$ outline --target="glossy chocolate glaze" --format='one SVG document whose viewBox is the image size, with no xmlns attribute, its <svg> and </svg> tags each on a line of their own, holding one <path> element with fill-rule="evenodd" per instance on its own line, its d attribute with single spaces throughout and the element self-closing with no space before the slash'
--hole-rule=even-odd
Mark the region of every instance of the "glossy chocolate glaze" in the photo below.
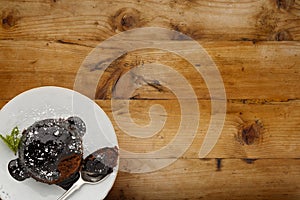
<svg viewBox="0 0 300 200">
<path fill-rule="evenodd" d="M 63 119 L 47 119 L 36 122 L 30 127 L 23 131 L 18 153 L 19 157 L 9 163 L 8 168 L 11 176 L 20 181 L 24 180 L 27 178 L 31 177 L 39 181 L 50 184 L 55 184 L 63 182 L 75 182 L 78 175 L 76 175 L 80 169 L 80 165 L 78 166 L 78 170 L 66 179 L 62 179 L 62 175 L 58 168 L 60 161 L 66 158 L 77 156 L 82 160 L 83 149 L 82 144 L 82 137 L 86 130 L 84 122 L 79 117 L 71 117 L 65 120 Z M 65 187 L 62 183 L 61 187 Z"/>
</svg>

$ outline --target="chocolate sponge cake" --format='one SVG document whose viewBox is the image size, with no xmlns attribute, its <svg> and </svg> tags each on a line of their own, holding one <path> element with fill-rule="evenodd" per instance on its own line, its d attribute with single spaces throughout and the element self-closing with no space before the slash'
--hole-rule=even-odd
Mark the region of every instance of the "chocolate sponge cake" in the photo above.
<svg viewBox="0 0 300 200">
<path fill-rule="evenodd" d="M 47 119 L 36 122 L 27 129 L 23 131 L 20 144 L 18 151 L 18 158 L 10 162 L 8 167 L 11 175 L 17 180 L 21 181 L 30 177 L 41 182 L 51 184 L 58 184 L 72 182 L 72 180 L 76 178 L 76 175 L 80 169 L 83 158 L 83 153 L 82 138 L 85 133 L 86 129 L 85 123 L 78 117 L 70 117 L 66 119 Z"/>
</svg>

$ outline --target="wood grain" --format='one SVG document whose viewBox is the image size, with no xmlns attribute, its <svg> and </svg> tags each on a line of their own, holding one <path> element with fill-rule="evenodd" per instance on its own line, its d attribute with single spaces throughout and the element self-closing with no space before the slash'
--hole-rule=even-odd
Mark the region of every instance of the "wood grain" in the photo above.
<svg viewBox="0 0 300 200">
<path fill-rule="evenodd" d="M 289 99 L 298 99 L 300 95 L 298 88 L 300 87 L 299 76 L 300 54 L 300 44 L 297 42 L 261 42 L 254 44 L 251 42 L 202 42 L 201 44 L 207 51 L 216 64 L 223 78 L 226 94 L 228 99 L 262 99 L 259 101 L 286 101 Z M 55 42 L 5 41 L 0 41 L 0 49 L 2 53 L 0 56 L 0 85 L 5 86 L 0 91 L 0 99 L 10 99 L 19 93 L 34 87 L 45 85 L 52 85 L 66 87 L 72 90 L 77 71 L 87 55 L 99 42 L 82 42 L 78 44 L 64 44 Z M 109 99 L 111 95 L 113 84 L 119 76 L 115 75 L 116 69 L 119 75 L 125 72 L 124 68 L 128 69 L 144 63 L 159 62 L 163 63 L 179 71 L 190 83 L 199 99 L 210 99 L 207 88 L 201 77 L 190 64 L 183 59 L 175 55 L 158 50 L 132 52 L 119 59 L 110 66 L 99 83 L 99 89 L 103 92 L 95 98 Z M 173 99 L 175 98 L 171 91 L 166 89 L 161 91 L 154 87 L 148 86 L 140 87 L 133 95 L 138 99 Z"/>
<path fill-rule="evenodd" d="M 107 199 L 123 199 L 121 200 L 146 199 L 156 200 L 165 199 L 219 199 L 217 198 L 229 200 L 244 199 L 250 200 L 255 199 L 271 199 L 278 200 L 282 199 L 297 200 L 300 198 L 300 173 L 299 171 L 300 159 L 266 159 L 253 161 L 236 159 L 222 159 L 219 170 L 217 167 L 217 161 L 214 159 L 205 160 L 193 159 L 179 159 L 172 165 L 162 170 L 156 172 L 145 174 L 131 174 L 119 172 L 117 180 Z"/>
<path fill-rule="evenodd" d="M 300 158 L 300 123 L 300 101 L 278 102 L 263 104 L 249 104 L 236 101 L 231 102 L 229 101 L 227 105 L 227 112 L 226 119 L 222 133 L 216 145 L 207 158 Z M 179 104 L 176 100 L 131 100 L 129 112 L 133 121 L 138 124 L 144 126 L 150 123 L 149 110 L 150 107 L 157 104 L 163 106 L 167 114 L 159 111 L 152 113 L 154 118 L 160 119 L 163 116 L 168 115 L 165 124 L 162 130 L 151 138 L 136 138 L 128 135 L 118 126 L 112 113 L 111 103 L 109 100 L 101 101 L 97 102 L 106 112 L 110 118 L 115 128 L 119 141 L 120 147 L 133 152 L 146 152 L 158 150 L 169 144 L 176 135 L 181 121 L 181 114 Z M 210 101 L 199 100 L 200 117 L 199 128 L 192 144 L 183 156 L 185 158 L 198 158 L 198 154 L 204 138 L 206 134 L 211 115 L 210 112 Z M 257 120 L 261 122 L 263 127 L 259 132 L 259 139 L 249 146 L 239 137 L 238 133 L 244 124 L 253 123 Z M 114 115 L 124 115 L 124 111 L 120 112 L 116 111 Z M 193 131 L 187 127 L 186 132 Z M 184 143 L 179 145 L 185 146 Z M 154 133 L 154 130 L 149 132 Z"/>
<path fill-rule="evenodd" d="M 29 1 L 18 0 L 14 1 L 2 0 L 0 5 L 2 16 L 0 31 L 0 39 L 29 40 L 33 41 L 40 40 L 93 40 L 102 41 L 119 32 L 140 27 L 150 26 L 162 27 L 177 30 L 188 35 L 197 40 L 273 40 L 279 41 L 284 40 L 300 40 L 300 34 L 299 22 L 300 18 L 300 11 L 299 0 L 282 0 L 278 1 L 268 0 L 248 1 L 250 0 L 236 1 L 194 1 L 152 0 L 145 3 L 139 0 L 129 1 L 115 1 L 111 0 L 103 1 L 92 1 L 86 0 L 78 2 L 57 0 L 41 1 L 37 0 Z"/>
<path fill-rule="evenodd" d="M 121 32 L 140 27 L 162 27 L 181 32 L 198 41 L 214 61 L 223 79 L 227 98 L 227 113 L 223 131 L 215 147 L 205 159 L 199 159 L 198 154 L 208 127 L 209 120 L 212 114 L 210 110 L 211 102 L 207 87 L 203 79 L 187 61 L 176 55 L 162 50 L 152 49 L 129 52 L 113 62 L 98 83 L 95 95 L 96 102 L 107 113 L 115 128 L 121 149 L 137 152 L 147 152 L 157 150 L 165 146 L 175 137 L 180 121 L 180 106 L 174 93 L 156 80 L 143 80 L 143 85 L 131 79 L 124 85 L 118 84 L 118 80 L 129 70 L 143 64 L 162 63 L 173 68 L 186 79 L 196 93 L 200 111 L 200 124 L 193 142 L 186 152 L 173 164 L 163 169 L 151 173 L 135 174 L 120 172 L 112 190 L 106 199 L 134 200 L 145 199 L 244 199 L 275 200 L 283 199 L 296 200 L 300 199 L 300 95 L 299 91 L 300 53 L 300 0 L 243 0 L 239 1 L 219 0 L 155 0 L 145 1 L 135 0 L 115 1 L 85 0 L 81 1 L 61 0 L 0 0 L 0 109 L 17 94 L 35 87 L 50 85 L 73 89 L 77 71 L 88 54 L 101 42 Z M 116 123 L 111 106 L 112 92 L 121 91 L 125 94 L 129 85 L 140 86 L 130 97 L 129 105 L 132 120 L 139 125 L 146 125 L 150 122 L 149 109 L 152 105 L 159 104 L 165 108 L 166 114 L 158 111 L 153 113 L 154 117 L 161 119 L 166 116 L 165 127 L 154 136 L 146 139 L 140 139 L 127 135 Z M 125 97 L 121 95 L 115 102 L 123 102 Z M 121 155 L 121 163 L 131 161 Z M 183 46 L 186 41 L 173 41 Z M 124 116 L 123 112 L 115 112 L 119 116 Z M 117 43 L 112 52 L 118 49 Z"/>
</svg>

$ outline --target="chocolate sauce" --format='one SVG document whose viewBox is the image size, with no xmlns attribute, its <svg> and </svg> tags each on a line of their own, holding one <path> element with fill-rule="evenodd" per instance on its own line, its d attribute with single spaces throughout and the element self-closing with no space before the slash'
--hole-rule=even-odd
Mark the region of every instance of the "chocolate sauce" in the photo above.
<svg viewBox="0 0 300 200">
<path fill-rule="evenodd" d="M 83 121 L 77 117 L 70 117 L 67 119 L 47 119 L 35 122 L 32 126 L 23 131 L 18 152 L 18 158 L 11 161 L 8 166 L 8 170 L 12 177 L 19 181 L 22 181 L 31 177 L 38 181 L 50 184 L 55 184 L 67 190 L 79 179 L 79 174 L 80 168 L 84 180 L 89 181 L 87 177 L 97 177 L 101 176 L 103 178 L 107 175 L 113 172 L 113 168 L 117 165 L 118 159 L 118 147 L 107 147 L 99 149 L 88 156 L 82 161 L 83 151 L 82 138 L 86 131 L 86 127 Z M 70 169 L 75 158 L 76 170 L 75 172 L 62 178 L 62 173 L 61 169 L 65 169 L 67 171 Z"/>
<path fill-rule="evenodd" d="M 30 175 L 28 174 L 26 169 L 22 166 L 19 159 L 17 157 L 17 159 L 10 161 L 8 166 L 9 172 L 16 180 L 21 181 L 25 180 L 25 179 L 30 177 Z"/>
<path fill-rule="evenodd" d="M 31 177 L 39 181 L 51 184 L 65 181 L 66 183 L 70 177 L 74 182 L 76 175 L 79 171 L 83 153 L 82 138 L 86 130 L 84 122 L 79 117 L 71 117 L 65 120 L 63 119 L 47 119 L 36 122 L 27 129 L 23 131 L 18 152 L 19 158 L 11 161 L 8 167 L 11 176 L 20 181 L 24 180 L 27 178 Z M 77 171 L 70 175 L 65 179 L 61 180 L 63 175 L 58 166 L 67 158 L 76 158 L 79 163 Z"/>
<path fill-rule="evenodd" d="M 117 165 L 118 157 L 118 149 L 117 147 L 109 148 L 111 147 L 106 147 L 98 150 L 94 152 L 88 156 L 84 159 L 82 168 L 81 173 L 82 171 L 82 177 L 85 181 L 89 181 L 90 180 L 85 180 L 89 177 L 97 177 L 102 176 L 103 179 L 106 175 L 107 175 L 113 172 L 113 168 Z"/>
<path fill-rule="evenodd" d="M 79 178 L 80 176 L 78 171 L 77 173 L 76 173 L 72 175 L 67 179 L 63 180 L 63 181 L 56 184 L 57 185 L 66 190 L 70 189 L 71 187 Z"/>
</svg>

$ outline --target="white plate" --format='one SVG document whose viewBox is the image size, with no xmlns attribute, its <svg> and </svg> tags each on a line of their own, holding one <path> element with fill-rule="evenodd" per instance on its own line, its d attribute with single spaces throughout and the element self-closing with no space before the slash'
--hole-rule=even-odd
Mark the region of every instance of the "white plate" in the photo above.
<svg viewBox="0 0 300 200">
<path fill-rule="evenodd" d="M 113 127 L 108 117 L 100 107 L 90 99 L 72 90 L 63 88 L 50 86 L 37 88 L 27 91 L 17 96 L 8 103 L 1 109 L 0 116 L 0 133 L 5 135 L 9 133 L 16 125 L 21 131 L 32 124 L 36 121 L 48 118 L 64 118 L 70 116 L 78 116 L 86 123 L 87 131 L 83 138 L 84 152 L 84 158 L 99 148 L 109 146 L 109 147 L 118 146 L 117 138 Z M 64 193 L 64 190 L 55 185 L 49 185 L 30 179 L 20 182 L 13 179 L 8 172 L 7 166 L 9 161 L 16 158 L 12 151 L 0 140 L 0 197 L 3 200 L 21 200 L 25 199 L 38 200 L 44 199 L 51 200 L 55 200 Z M 117 175 L 118 165 L 113 173 L 102 183 L 95 185 L 84 185 L 80 190 L 75 192 L 69 199 L 72 200 L 80 200 L 84 199 L 95 200 L 104 199 L 113 185 Z"/>
</svg>

